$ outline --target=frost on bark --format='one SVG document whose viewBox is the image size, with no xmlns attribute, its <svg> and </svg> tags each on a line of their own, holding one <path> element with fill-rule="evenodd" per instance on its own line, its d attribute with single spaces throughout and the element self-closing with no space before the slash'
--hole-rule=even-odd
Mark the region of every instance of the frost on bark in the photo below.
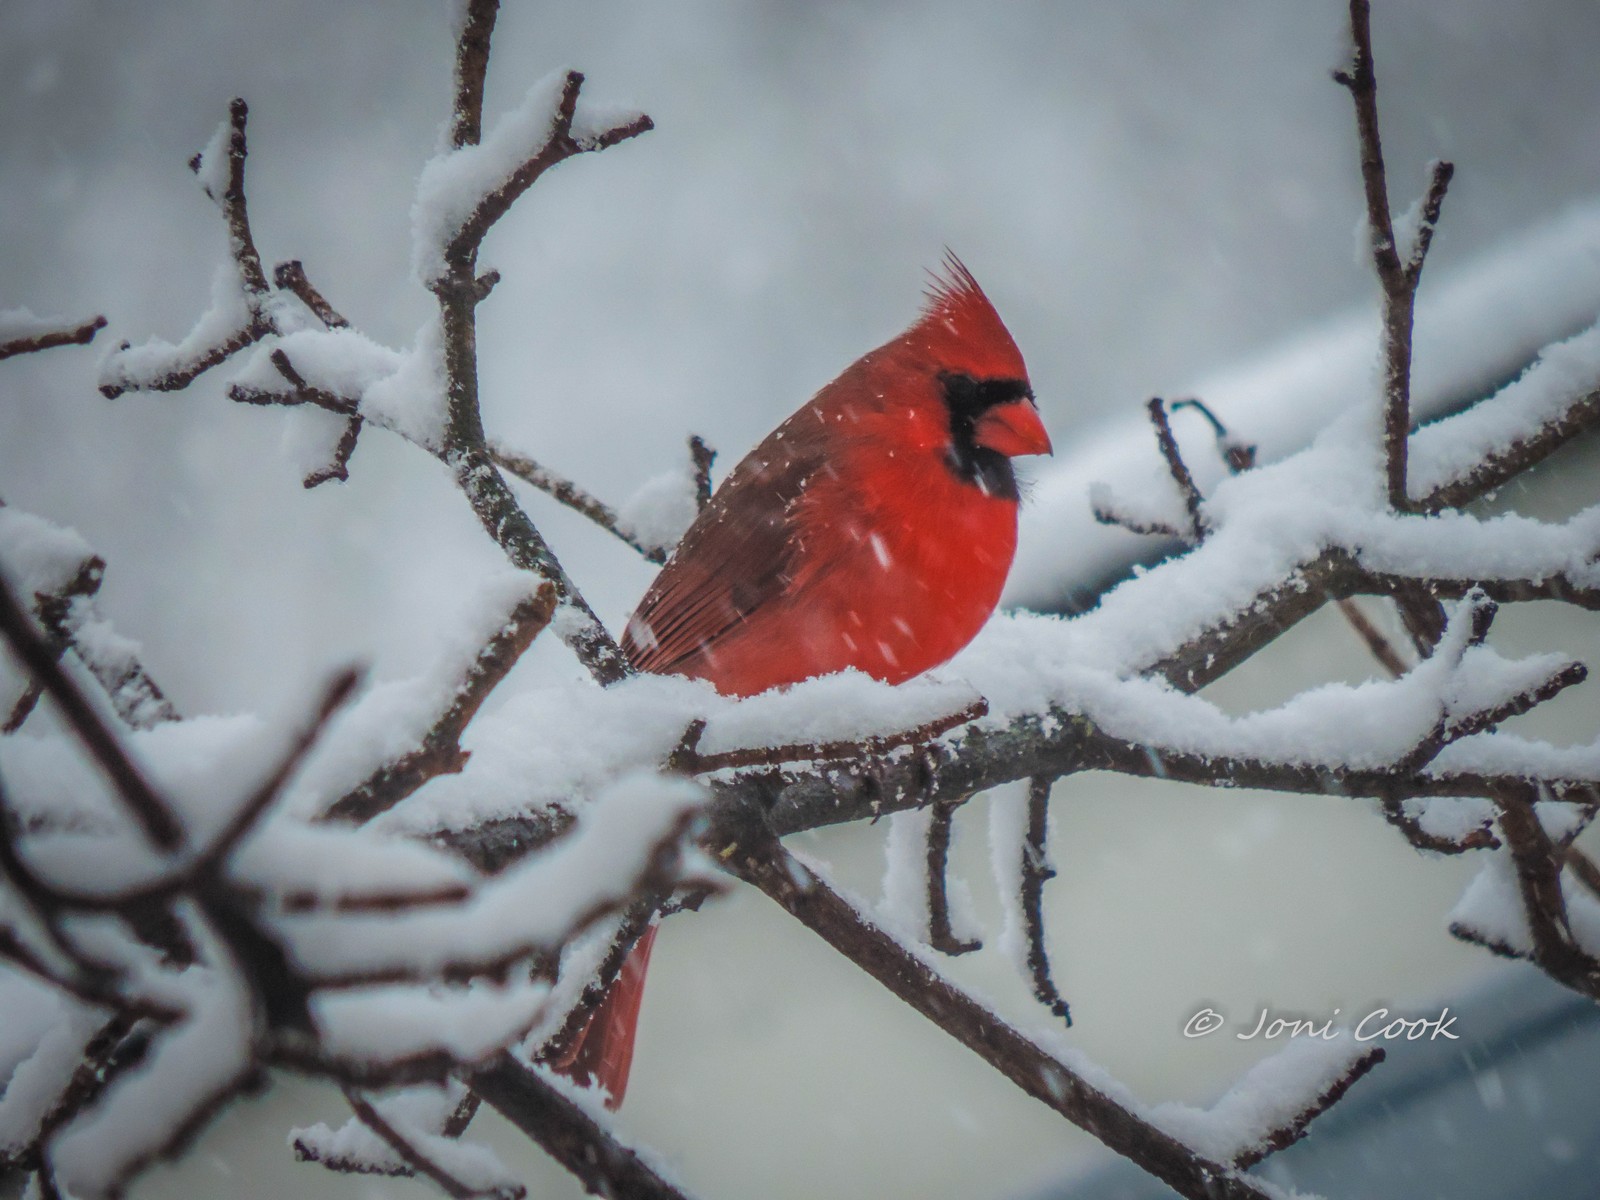
<svg viewBox="0 0 1600 1200">
<path fill-rule="evenodd" d="M 247 114 L 239 100 L 191 167 L 223 218 L 230 252 L 211 307 L 180 342 L 119 347 L 105 362 L 105 395 L 172 391 L 216 370 L 240 404 L 323 407 L 343 421 L 309 487 L 346 479 L 361 436 L 377 426 L 441 461 L 509 567 L 468 604 L 465 634 L 415 679 L 373 685 L 341 672 L 288 728 L 186 722 L 93 600 L 106 564 L 71 531 L 0 506 L 0 632 L 18 669 L 0 747 L 0 1168 L 29 1176 L 38 1195 L 114 1196 L 276 1068 L 334 1080 L 350 1102 L 349 1120 L 294 1130 L 295 1154 L 332 1170 L 425 1177 L 451 1196 L 520 1197 L 524 1188 L 468 1128 L 486 1102 L 597 1193 L 684 1197 L 653 1155 L 630 1148 L 588 1097 L 542 1066 L 580 1029 L 643 929 L 740 883 L 753 887 L 1023 1091 L 1193 1200 L 1274 1195 L 1249 1169 L 1296 1139 L 1383 1057 L 1349 1039 L 1291 1048 L 1255 1067 L 1210 1111 L 1142 1103 L 1065 1043 L 1072 979 L 1045 952 L 1048 804 L 1085 770 L 1374 800 L 1395 831 L 1421 850 L 1484 859 L 1451 932 L 1600 1000 L 1599 869 L 1573 844 L 1600 808 L 1600 753 L 1554 750 L 1497 728 L 1584 678 L 1584 665 L 1559 654 L 1508 660 L 1491 643 L 1497 607 L 1536 599 L 1600 609 L 1600 509 L 1557 524 L 1463 509 L 1600 424 L 1600 329 L 1553 347 L 1517 382 L 1446 419 L 1413 430 L 1409 372 L 1415 296 L 1453 168 L 1435 162 L 1410 230 L 1390 216 L 1366 0 L 1351 2 L 1352 59 L 1334 77 L 1352 94 L 1382 322 L 1382 382 L 1309 449 L 1273 463 L 1199 399 L 1147 405 L 1171 487 L 1155 495 L 1095 494 L 1096 517 L 1182 546 L 1076 619 L 999 616 L 962 663 L 966 685 L 933 678 L 895 688 L 840 677 L 738 702 L 686 680 L 637 677 L 500 472 L 547 492 L 655 562 L 669 553 L 673 525 L 639 504 L 613 506 L 485 432 L 478 401 L 476 310 L 500 278 L 476 261 L 485 234 L 552 167 L 645 134 L 648 116 L 590 108 L 581 72 L 557 71 L 507 113 L 486 122 L 482 94 L 498 3 L 470 0 L 458 30 L 448 143 L 420 175 L 413 271 L 438 308 L 408 348 L 378 345 L 323 295 L 299 260 L 264 268 L 246 204 Z M 994 807 L 992 858 L 1016 905 L 1003 937 L 1055 1027 L 1026 1034 L 946 975 L 940 957 L 977 949 L 948 859 L 953 814 L 986 788 L 1027 780 L 1026 804 Z M 1329 602 L 1339 606 L 1390 678 L 1356 687 L 1317 689 L 1269 711 L 1229 718 L 1196 693 Z M 852 900 L 781 840 L 805 829 L 901 814 L 882 909 Z M 546 630 L 566 643 L 591 680 L 540 684 L 511 718 L 482 706 Z M 50 321 L 11 311 L 0 322 L 0 358 L 88 342 L 105 321 Z M 1210 421 L 1227 474 L 1206 495 L 1173 437 L 1169 413 L 1188 406 Z M 690 438 L 689 467 L 641 492 L 690 516 L 710 495 L 711 450 Z M 587 745 L 539 745 L 543 774 L 518 774 L 543 710 L 581 720 Z M 1354 597 L 1395 605 L 1411 644 L 1395 645 Z M 63 732 L 15 737 L 47 702 Z M 485 816 L 465 826 L 432 820 L 453 805 Z"/>
</svg>

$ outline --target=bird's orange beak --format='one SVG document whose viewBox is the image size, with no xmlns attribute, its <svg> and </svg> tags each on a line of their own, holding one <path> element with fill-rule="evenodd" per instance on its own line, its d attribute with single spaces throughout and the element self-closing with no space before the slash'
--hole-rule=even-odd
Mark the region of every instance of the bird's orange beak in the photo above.
<svg viewBox="0 0 1600 1200">
<path fill-rule="evenodd" d="M 973 439 L 976 445 L 987 448 L 1009 457 L 1053 454 L 1053 448 L 1036 406 L 1030 398 L 1024 397 L 993 406 L 977 419 L 973 428 Z"/>
</svg>

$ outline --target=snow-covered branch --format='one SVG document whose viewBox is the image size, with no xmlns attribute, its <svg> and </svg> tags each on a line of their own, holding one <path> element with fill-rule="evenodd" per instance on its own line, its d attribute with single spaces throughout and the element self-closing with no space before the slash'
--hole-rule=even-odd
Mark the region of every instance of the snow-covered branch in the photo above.
<svg viewBox="0 0 1600 1200">
<path fill-rule="evenodd" d="M 39 318 L 27 309 L 2 309 L 0 313 L 0 360 L 23 354 L 34 353 L 61 346 L 89 344 L 99 330 L 107 325 L 106 317 L 98 315 L 83 321 L 71 321 L 59 318 Z"/>
</svg>

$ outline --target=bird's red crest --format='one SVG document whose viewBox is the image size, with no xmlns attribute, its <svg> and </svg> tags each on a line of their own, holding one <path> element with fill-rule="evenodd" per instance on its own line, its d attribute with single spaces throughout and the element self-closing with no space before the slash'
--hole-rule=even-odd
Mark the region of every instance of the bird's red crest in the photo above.
<svg viewBox="0 0 1600 1200">
<path fill-rule="evenodd" d="M 1028 378 L 1022 356 L 1001 318 L 969 270 L 952 252 L 947 251 L 942 272 L 933 273 L 921 319 L 907 332 L 907 337 L 928 350 L 944 368 L 963 372 L 977 378 Z"/>
</svg>

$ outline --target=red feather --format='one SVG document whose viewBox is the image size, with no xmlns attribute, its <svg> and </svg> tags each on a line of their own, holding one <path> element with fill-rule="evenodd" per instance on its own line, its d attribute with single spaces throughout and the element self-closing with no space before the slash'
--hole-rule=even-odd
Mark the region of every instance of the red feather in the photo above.
<svg viewBox="0 0 1600 1200">
<path fill-rule="evenodd" d="M 946 661 L 973 638 L 997 604 L 1016 547 L 1016 492 L 987 486 L 991 476 L 961 469 L 975 455 L 1049 452 L 1017 346 L 970 272 L 950 254 L 918 321 L 903 334 L 854 363 L 765 439 L 737 466 L 691 527 L 627 623 L 622 648 L 638 669 L 707 679 L 723 694 L 747 695 L 851 667 L 896 684 Z M 600 1081 L 615 1108 L 626 1086 L 649 939 L 644 939 L 585 1033 L 573 1077 Z M 951 380 L 957 377 L 976 388 L 998 389 L 967 416 L 964 436 Z"/>
</svg>

